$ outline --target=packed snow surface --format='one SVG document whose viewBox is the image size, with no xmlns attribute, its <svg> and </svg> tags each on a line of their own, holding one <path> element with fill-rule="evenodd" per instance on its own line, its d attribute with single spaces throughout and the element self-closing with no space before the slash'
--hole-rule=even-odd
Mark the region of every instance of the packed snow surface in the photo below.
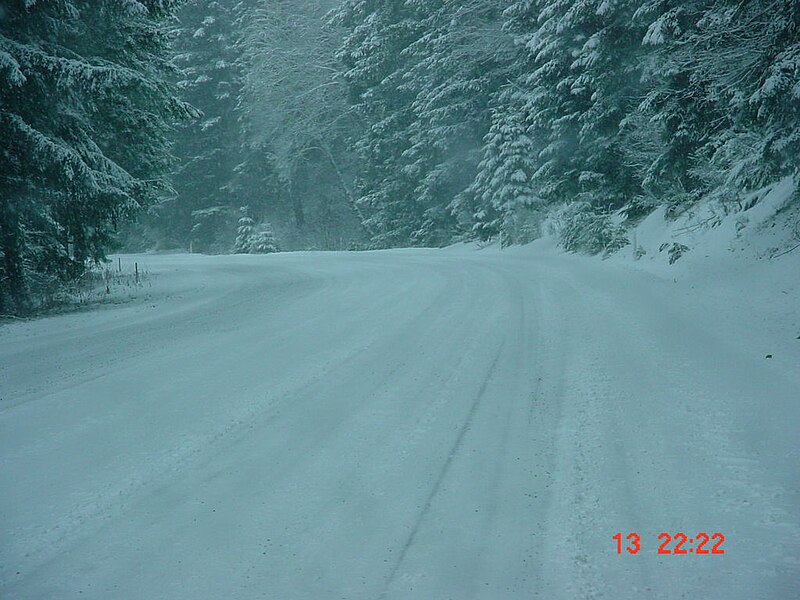
<svg viewBox="0 0 800 600">
<path fill-rule="evenodd" d="M 212 257 L 181 255 L 124 256 L 153 274 L 138 298 L 125 304 L 0 326 L 0 597 L 34 599 L 473 599 L 696 598 L 725 600 L 795 598 L 800 591 L 800 339 L 797 259 L 793 257 L 692 271 L 656 271 L 617 262 L 566 256 L 537 245 L 504 252 L 494 248 Z M 724 533 L 723 555 L 658 555 L 659 533 Z M 641 535 L 640 553 L 616 555 L 615 533 Z"/>
</svg>

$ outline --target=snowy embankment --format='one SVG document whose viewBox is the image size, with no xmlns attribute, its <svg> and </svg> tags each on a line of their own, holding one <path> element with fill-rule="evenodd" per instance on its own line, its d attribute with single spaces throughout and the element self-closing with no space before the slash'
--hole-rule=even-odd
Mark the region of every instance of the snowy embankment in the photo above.
<svg viewBox="0 0 800 600">
<path fill-rule="evenodd" d="M 137 257 L 155 276 L 146 301 L 2 326 L 0 333 L 0 593 L 3 598 L 459 598 L 793 598 L 800 578 L 800 508 L 798 443 L 800 372 L 799 251 L 770 260 L 727 256 L 702 263 L 696 248 L 669 268 L 645 255 L 640 261 L 563 256 L 543 243 L 506 251 L 469 249 L 217 257 L 175 255 Z M 724 533 L 724 555 L 657 555 L 658 533 Z M 618 556 L 613 534 L 640 533 L 642 551 Z M 643 232 L 638 244 L 658 243 Z"/>
</svg>

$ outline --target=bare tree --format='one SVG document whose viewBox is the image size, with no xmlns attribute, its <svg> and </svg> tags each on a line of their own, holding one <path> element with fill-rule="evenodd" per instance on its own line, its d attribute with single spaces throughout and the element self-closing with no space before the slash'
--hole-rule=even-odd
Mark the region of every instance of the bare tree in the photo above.
<svg viewBox="0 0 800 600">
<path fill-rule="evenodd" d="M 326 15 L 337 3 L 333 0 L 324 0 L 310 3 L 303 0 L 268 0 L 260 3 L 247 14 L 241 39 L 243 54 L 244 90 L 240 103 L 240 109 L 251 148 L 271 153 L 278 174 L 286 186 L 290 197 L 297 226 L 302 227 L 305 221 L 303 199 L 293 191 L 299 168 L 312 155 L 322 158 L 329 163 L 348 202 L 363 223 L 364 219 L 352 193 L 352 180 L 336 151 L 343 138 L 359 126 L 358 116 L 347 101 L 347 89 L 336 54 L 344 33 L 328 23 Z"/>
</svg>

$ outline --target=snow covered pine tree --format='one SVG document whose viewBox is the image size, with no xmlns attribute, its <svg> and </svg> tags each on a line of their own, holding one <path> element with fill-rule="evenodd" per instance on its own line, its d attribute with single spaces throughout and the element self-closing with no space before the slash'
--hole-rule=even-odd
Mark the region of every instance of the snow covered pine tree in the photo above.
<svg viewBox="0 0 800 600">
<path fill-rule="evenodd" d="M 35 308 L 62 283 L 81 274 L 89 262 L 102 260 L 111 246 L 117 222 L 154 203 L 170 189 L 165 177 L 169 164 L 167 132 L 169 121 L 195 115 L 193 108 L 177 99 L 164 78 L 168 71 L 169 47 L 166 20 L 174 11 L 176 0 L 130 0 L 124 3 L 110 0 L 16 0 L 0 5 L 0 237 L 0 313 L 24 313 Z"/>
</svg>

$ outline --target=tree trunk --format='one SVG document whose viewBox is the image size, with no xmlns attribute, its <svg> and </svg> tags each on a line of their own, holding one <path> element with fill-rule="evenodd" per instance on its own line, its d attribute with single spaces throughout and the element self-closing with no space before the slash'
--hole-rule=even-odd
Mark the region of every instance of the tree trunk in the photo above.
<svg viewBox="0 0 800 600">
<path fill-rule="evenodd" d="M 295 223 L 298 229 L 301 230 L 305 227 L 305 220 L 304 207 L 301 197 L 294 195 L 293 184 L 294 174 L 293 172 L 288 183 L 288 191 L 293 212 Z"/>
<path fill-rule="evenodd" d="M 26 313 L 30 307 L 30 299 L 26 283 L 22 255 L 23 249 L 21 225 L 18 213 L 11 200 L 0 200 L 0 248 L 3 254 L 3 267 L 2 280 L 0 280 L 0 311 L 11 313 Z"/>
<path fill-rule="evenodd" d="M 321 147 L 333 167 L 339 181 L 340 185 L 346 196 L 348 203 L 359 219 L 362 227 L 371 237 L 375 237 L 376 233 L 368 224 L 367 219 L 349 187 L 339 166 L 330 148 L 327 144 L 322 144 Z"/>
</svg>

